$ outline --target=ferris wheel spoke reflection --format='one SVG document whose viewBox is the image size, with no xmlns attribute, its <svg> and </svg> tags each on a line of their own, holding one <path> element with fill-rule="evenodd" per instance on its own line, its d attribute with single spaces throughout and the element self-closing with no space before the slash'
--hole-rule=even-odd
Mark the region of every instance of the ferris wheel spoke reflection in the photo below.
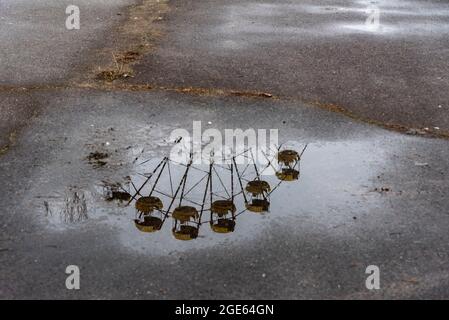
<svg viewBox="0 0 449 320">
<path fill-rule="evenodd" d="M 219 164 L 210 159 L 207 169 L 198 165 L 193 165 L 193 157 L 191 153 L 187 164 L 178 162 L 166 157 L 161 160 L 148 176 L 139 174 L 146 178 L 137 186 L 131 181 L 135 194 L 130 198 L 128 205 L 134 201 L 135 213 L 134 224 L 139 231 L 149 233 L 160 231 L 167 219 L 172 219 L 171 231 L 175 239 L 187 241 L 198 238 L 201 226 L 208 223 L 213 232 L 223 234 L 231 233 L 235 230 L 237 217 L 248 212 L 261 213 L 268 212 L 270 208 L 270 198 L 273 193 L 282 183 L 300 180 L 300 161 L 308 145 L 306 145 L 300 152 L 290 149 L 282 149 L 280 145 L 273 157 L 269 157 L 267 153 L 263 152 L 267 162 L 258 167 L 251 148 L 232 157 L 226 165 Z M 263 174 L 268 167 L 276 172 L 273 176 L 279 180 L 273 188 Z M 239 165 L 236 160 L 236 156 L 243 156 L 251 162 Z M 175 173 L 180 168 L 184 169 L 180 178 L 176 178 Z M 164 209 L 164 198 L 169 207 Z M 209 220 L 203 219 L 208 211 Z M 252 178 L 244 178 L 249 175 L 252 170 Z M 151 162 L 146 160 L 140 164 Z M 174 185 L 176 179 L 180 180 Z"/>
</svg>

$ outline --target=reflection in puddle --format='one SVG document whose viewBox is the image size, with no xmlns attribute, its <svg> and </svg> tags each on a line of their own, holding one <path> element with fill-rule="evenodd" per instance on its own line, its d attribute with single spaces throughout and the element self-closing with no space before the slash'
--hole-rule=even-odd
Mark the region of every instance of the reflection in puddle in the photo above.
<svg viewBox="0 0 449 320">
<path fill-rule="evenodd" d="M 277 152 L 273 158 L 266 157 L 267 164 L 262 167 L 257 165 L 251 148 L 238 155 L 245 157 L 248 161 L 244 164 L 238 164 L 235 156 L 229 159 L 225 159 L 224 164 L 218 164 L 212 161 L 207 165 L 193 165 L 192 154 L 187 164 L 183 164 L 166 157 L 156 165 L 148 176 L 140 174 L 146 178 L 138 184 L 130 181 L 135 190 L 132 197 L 124 190 L 119 192 L 119 185 L 110 191 L 111 197 L 115 196 L 119 201 L 129 197 L 128 205 L 134 202 L 135 212 L 134 225 L 140 232 L 151 233 L 160 231 L 168 220 L 171 220 L 171 232 L 174 238 L 180 240 L 192 240 L 198 238 L 201 226 L 209 224 L 211 230 L 216 233 L 229 233 L 235 230 L 237 217 L 246 212 L 252 212 L 262 214 L 268 212 L 270 207 L 270 195 L 284 182 L 298 181 L 300 173 L 299 169 L 301 157 L 306 150 L 307 146 L 300 151 L 285 149 Z M 269 168 L 273 169 L 278 180 L 274 187 L 264 180 L 264 171 Z"/>
<path fill-rule="evenodd" d="M 59 182 L 57 177 L 29 193 L 34 197 L 29 209 L 38 198 L 46 202 L 49 210 L 45 210 L 45 202 L 41 208 L 45 227 L 58 233 L 76 229 L 95 228 L 105 237 L 110 236 L 117 239 L 119 246 L 136 253 L 147 255 L 168 256 L 184 251 L 199 250 L 217 246 L 247 246 L 260 237 L 276 239 L 277 235 L 272 232 L 273 227 L 285 228 L 301 234 L 308 234 L 325 230 L 334 236 L 348 237 L 348 229 L 357 228 L 361 218 L 375 212 L 382 216 L 389 201 L 386 193 L 371 192 L 375 187 L 379 187 L 379 179 L 389 158 L 390 149 L 397 150 L 398 146 L 387 146 L 377 142 L 377 136 L 374 140 L 315 143 L 308 146 L 306 152 L 301 156 L 304 145 L 294 140 L 287 140 L 284 145 L 285 149 L 297 150 L 301 159 L 296 165 L 297 174 L 289 172 L 289 165 L 274 153 L 269 156 L 273 158 L 269 168 L 264 171 L 267 163 L 258 170 L 261 179 L 269 184 L 270 189 L 267 193 L 269 213 L 265 212 L 254 213 L 246 208 L 243 190 L 249 204 L 252 196 L 245 187 L 257 177 L 253 164 L 234 166 L 232 185 L 230 164 L 215 163 L 212 170 L 212 201 L 208 190 L 196 241 L 179 241 L 173 236 L 174 218 L 164 214 L 168 211 L 172 213 L 179 205 L 182 186 L 170 210 L 169 206 L 186 169 L 186 165 L 168 161 L 151 196 L 159 198 L 162 203 L 162 212 L 158 210 L 155 201 L 143 201 L 137 210 L 136 205 L 137 200 L 149 196 L 162 166 L 158 166 L 162 158 L 150 156 L 134 161 L 135 157 L 126 160 L 132 165 L 105 179 L 104 173 L 96 177 L 88 177 L 83 181 L 71 181 L 65 192 L 53 189 Z M 189 170 L 181 206 L 192 206 L 200 215 L 209 169 L 206 161 L 204 165 L 193 165 Z M 60 214 L 66 206 L 65 199 L 73 199 L 73 192 L 86 201 L 88 219 L 80 222 L 67 223 Z M 150 217 L 158 218 L 165 223 L 159 225 L 144 216 L 152 210 Z M 228 201 L 232 198 L 234 193 L 234 208 Z M 240 185 L 236 169 L 241 177 L 242 186 Z M 135 220 L 145 222 L 137 226 Z M 82 204 L 81 199 L 74 203 Z M 134 199 L 127 205 L 134 194 Z M 149 176 L 150 180 L 144 185 Z"/>
<path fill-rule="evenodd" d="M 124 189 L 120 183 L 108 184 L 110 183 L 104 182 L 104 184 L 103 195 L 106 201 L 112 201 L 116 200 L 121 202 L 125 201 L 129 201 L 131 198 L 131 196 L 128 191 Z"/>
<path fill-rule="evenodd" d="M 56 206 L 60 209 L 55 213 L 53 206 L 50 205 L 48 201 L 44 201 L 45 215 L 50 218 L 59 217 L 60 221 L 66 223 L 74 223 L 83 221 L 88 219 L 87 206 L 87 201 L 85 196 L 83 192 L 79 191 L 69 191 L 66 195 L 62 203 Z"/>
</svg>

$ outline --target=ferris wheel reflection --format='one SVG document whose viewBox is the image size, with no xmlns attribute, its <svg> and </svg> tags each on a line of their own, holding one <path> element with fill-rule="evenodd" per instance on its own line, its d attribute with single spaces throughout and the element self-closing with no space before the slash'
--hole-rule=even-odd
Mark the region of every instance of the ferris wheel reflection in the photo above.
<svg viewBox="0 0 449 320">
<path fill-rule="evenodd" d="M 172 220 L 171 232 L 175 239 L 186 241 L 198 238 L 201 226 L 208 223 L 213 232 L 223 234 L 231 233 L 235 230 L 237 217 L 247 212 L 262 214 L 270 210 L 270 196 L 285 182 L 291 182 L 299 180 L 300 174 L 300 160 L 308 145 L 300 152 L 290 149 L 278 150 L 272 159 L 266 156 L 268 164 L 261 168 L 253 161 L 245 165 L 237 164 L 235 156 L 225 165 L 215 163 L 212 159 L 206 169 L 192 164 L 192 155 L 187 165 L 172 160 L 167 157 L 161 160 L 139 187 L 134 186 L 135 192 L 130 198 L 128 205 L 134 205 L 135 209 L 134 224 L 138 231 L 146 233 L 152 233 L 160 231 L 168 219 Z M 278 182 L 273 188 L 268 181 L 262 179 L 264 170 L 269 167 L 273 168 Z M 184 168 L 178 183 L 174 183 L 173 170 L 174 166 Z M 160 185 L 165 175 L 168 175 L 169 191 L 162 191 Z M 255 160 L 251 150 L 244 151 L 248 159 Z M 194 170 L 201 173 L 200 179 L 191 177 Z M 194 192 L 198 195 L 194 200 L 191 196 Z M 144 188 L 149 188 L 145 195 Z M 167 199 L 164 204 L 162 196 Z M 247 169 L 252 166 L 252 170 Z"/>
</svg>

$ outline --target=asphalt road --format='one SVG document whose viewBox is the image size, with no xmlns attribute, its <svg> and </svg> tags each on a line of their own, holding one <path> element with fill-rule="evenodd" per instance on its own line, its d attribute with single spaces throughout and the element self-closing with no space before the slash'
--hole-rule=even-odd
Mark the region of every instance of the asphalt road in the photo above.
<svg viewBox="0 0 449 320">
<path fill-rule="evenodd" d="M 120 0 L 107 1 L 99 0 L 90 1 L 80 0 L 69 1 L 49 0 L 43 1 L 21 0 L 2 0 L 0 6 L 0 91 L 4 92 L 0 106 L 0 148 L 4 148 L 13 142 L 13 138 L 19 129 L 23 127 L 31 117 L 39 112 L 39 105 L 33 101 L 29 95 L 14 95 L 13 91 L 22 90 L 28 87 L 34 88 L 69 85 L 73 79 L 79 75 L 85 76 L 95 66 L 105 59 L 100 53 L 98 49 L 108 45 L 108 33 L 114 25 L 118 24 L 124 19 L 126 6 L 134 3 L 134 1 Z M 81 30 L 71 31 L 66 29 L 66 9 L 68 5 L 77 5 L 81 12 Z"/>
<path fill-rule="evenodd" d="M 82 73 L 86 71 L 83 65 L 98 63 L 98 57 L 93 53 L 95 49 L 105 45 L 105 40 L 112 27 L 123 19 L 127 5 L 132 4 L 136 1 L 122 0 L 69 0 L 48 0 L 42 1 L 20 0 L 3 0 L 0 4 L 0 23 L 1 27 L 0 38 L 0 68 L 1 72 L 0 85 L 39 85 L 64 83 L 76 73 Z M 70 5 L 77 5 L 80 10 L 81 26 L 80 30 L 70 31 L 66 29 L 66 8 Z"/>
<path fill-rule="evenodd" d="M 132 66 L 134 78 L 107 83 L 93 80 L 87 73 L 111 62 L 107 56 L 93 54 L 111 42 L 108 32 L 134 21 L 123 6 L 132 1 L 96 2 L 98 11 L 88 9 L 92 22 L 97 15 L 110 18 L 91 25 L 101 33 L 85 28 L 74 43 L 61 34 L 61 38 L 43 32 L 37 46 L 16 51 L 20 37 L 34 37 L 20 28 L 0 29 L 1 55 L 1 135 L 6 146 L 0 156 L 0 205 L 0 299 L 47 298 L 207 299 L 383 298 L 449 298 L 448 214 L 448 140 L 396 132 L 303 102 L 314 98 L 324 103 L 336 103 L 368 119 L 397 122 L 415 128 L 448 124 L 444 110 L 445 59 L 436 59 L 447 54 L 444 4 L 436 1 L 426 2 L 426 10 L 414 10 L 425 2 L 381 3 L 392 16 L 406 20 L 413 14 L 417 22 L 429 18 L 438 32 L 416 36 L 427 28 L 394 29 L 394 18 L 383 33 L 374 35 L 352 31 L 360 13 L 344 10 L 342 21 L 333 21 L 334 5 L 301 1 L 279 2 L 169 1 L 169 11 L 158 22 L 164 31 L 160 39 Z M 271 198 L 271 212 L 263 216 L 248 213 L 239 216 L 235 232 L 225 235 L 212 233 L 207 225 L 201 227 L 198 240 L 183 243 L 171 237 L 169 224 L 157 234 L 140 234 L 133 225 L 134 209 L 104 200 L 102 186 L 106 183 L 125 183 L 130 178 L 135 181 L 171 150 L 169 137 L 174 128 L 192 130 L 193 121 L 202 121 L 203 128 L 279 129 L 279 140 L 299 148 L 308 143 L 301 165 L 300 181 L 281 185 Z M 0 3 L 11 22 L 23 27 L 36 3 L 30 1 Z M 70 223 L 61 214 L 75 191 L 86 199 L 87 220 Z M 81 268 L 81 290 L 72 291 L 65 289 L 66 266 L 75 264 Z M 366 290 L 366 266 L 377 265 L 381 271 L 381 290 Z M 410 95 L 443 106 L 436 111 L 424 103 L 411 104 L 407 114 L 401 111 Z M 41 10 L 47 21 L 59 21 L 61 10 Z M 108 154 L 100 166 L 88 160 L 92 153 Z M 340 2 L 340 7 L 363 7 L 364 3 Z M 277 97 L 254 96 L 253 90 L 269 92 Z M 375 41 L 377 54 L 364 49 Z M 327 72 L 338 65 L 335 81 Z M 351 99 L 343 92 L 356 86 Z M 57 3 L 49 1 L 38 4 L 41 8 Z M 32 69 L 28 75 L 10 71 Z M 135 160 L 152 159 L 146 166 Z M 441 72 L 441 85 L 433 78 Z M 37 25 L 47 23 L 35 17 Z M 361 79 L 366 70 L 370 77 Z M 408 96 L 403 101 L 399 91 Z M 363 100 L 364 95 L 375 98 Z"/>
<path fill-rule="evenodd" d="M 443 1 L 356 1 L 352 0 L 328 1 L 324 0 L 280 1 L 175 1 L 171 2 L 172 10 L 168 17 L 167 35 L 155 52 L 144 59 L 138 67 L 135 82 L 148 82 L 162 85 L 257 90 L 310 102 L 318 102 L 324 105 L 334 104 L 363 119 L 377 121 L 394 127 L 427 128 L 434 131 L 449 131 L 449 19 L 449 4 Z M 368 8 L 374 5 L 379 9 L 380 25 L 378 29 L 365 26 Z"/>
</svg>

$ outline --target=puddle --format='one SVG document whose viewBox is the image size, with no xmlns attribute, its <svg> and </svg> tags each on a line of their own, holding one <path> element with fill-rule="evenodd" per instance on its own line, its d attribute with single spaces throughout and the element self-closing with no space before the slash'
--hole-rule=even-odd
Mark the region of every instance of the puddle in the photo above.
<svg viewBox="0 0 449 320">
<path fill-rule="evenodd" d="M 151 253 L 157 251 L 167 253 L 187 248 L 212 245 L 216 241 L 227 241 L 226 237 L 232 238 L 236 230 L 247 230 L 256 223 L 255 219 L 261 222 L 271 213 L 271 197 L 280 190 L 283 183 L 298 183 L 300 175 L 300 158 L 305 150 L 304 148 L 298 151 L 284 149 L 266 157 L 268 161 L 262 165 L 255 165 L 247 149 L 234 158 L 230 157 L 225 161 L 198 164 L 189 162 L 181 163 L 168 158 L 147 160 L 136 164 L 135 171 L 127 188 L 119 187 L 123 190 L 130 190 L 131 198 L 125 206 L 120 205 L 118 210 L 126 210 L 126 217 L 133 217 L 121 234 L 122 242 L 127 246 L 139 251 L 148 251 L 147 243 L 141 242 L 151 240 Z M 254 215 L 251 219 L 244 215 Z M 249 224 L 246 228 L 240 224 Z"/>
<path fill-rule="evenodd" d="M 71 197 L 59 195 L 58 199 L 45 199 L 44 211 L 50 210 L 53 214 L 46 214 L 56 229 L 77 228 L 86 223 L 105 225 L 116 234 L 120 242 L 124 247 L 142 254 L 157 255 L 166 255 L 181 251 L 212 247 L 222 244 L 239 244 L 266 236 L 272 236 L 269 231 L 271 226 L 282 224 L 297 227 L 299 233 L 306 226 L 324 227 L 331 233 L 338 233 L 340 226 L 353 224 L 356 217 L 368 213 L 371 208 L 382 205 L 386 193 L 373 192 L 374 186 L 372 182 L 378 176 L 375 168 L 385 161 L 383 151 L 379 150 L 373 158 L 372 144 L 360 142 L 311 144 L 296 165 L 284 168 L 284 176 L 279 174 L 279 162 L 272 157 L 272 165 L 255 167 L 251 164 L 215 164 L 211 167 L 206 164 L 188 166 L 174 161 L 155 158 L 148 160 L 140 159 L 134 163 L 129 177 L 118 183 L 99 182 L 89 190 L 70 190 Z M 287 147 L 301 153 L 305 144 L 290 141 Z M 258 193 L 256 189 L 261 187 L 262 195 L 254 202 L 255 206 L 251 207 L 251 198 Z M 266 180 L 266 185 L 249 186 L 251 181 Z M 153 198 L 136 205 L 139 200 L 147 196 L 158 197 L 157 201 Z M 64 219 L 61 212 L 71 212 L 74 218 Z M 269 166 L 273 174 L 260 174 Z M 297 175 L 289 175 L 291 169 L 297 170 Z M 80 214 L 85 209 L 85 218 L 79 219 Z M 211 212 L 213 202 L 216 212 Z M 176 208 L 183 206 L 175 215 Z M 192 239 L 184 242 L 178 239 Z M 208 181 L 212 180 L 212 190 Z M 73 210 L 67 203 L 72 204 Z M 192 231 L 191 227 L 198 228 Z"/>
</svg>

